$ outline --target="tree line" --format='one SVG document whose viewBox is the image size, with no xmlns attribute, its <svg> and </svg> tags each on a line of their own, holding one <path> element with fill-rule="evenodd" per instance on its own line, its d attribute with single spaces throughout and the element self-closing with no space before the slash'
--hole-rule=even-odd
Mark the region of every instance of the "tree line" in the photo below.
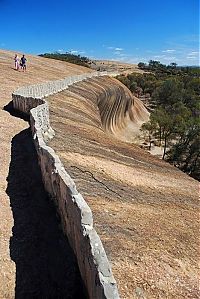
<svg viewBox="0 0 200 299">
<path fill-rule="evenodd" d="M 196 179 L 200 180 L 200 77 L 200 69 L 197 67 L 179 67 L 174 63 L 167 66 L 160 63 L 160 62 L 151 60 L 148 65 L 140 62 L 137 67 L 149 72 L 141 74 L 132 73 L 127 76 L 120 75 L 116 77 L 123 83 L 137 96 L 148 96 L 149 106 L 151 110 L 150 120 L 142 125 L 142 130 L 148 134 L 150 148 L 152 143 L 155 139 L 164 147 L 163 154 L 163 158 L 190 175 Z"/>
<path fill-rule="evenodd" d="M 48 53 L 40 54 L 39 56 L 47 58 L 60 60 L 79 65 L 86 67 L 90 67 L 90 59 L 84 56 L 76 55 L 69 52 L 63 53 L 56 52 L 52 53 Z"/>
</svg>

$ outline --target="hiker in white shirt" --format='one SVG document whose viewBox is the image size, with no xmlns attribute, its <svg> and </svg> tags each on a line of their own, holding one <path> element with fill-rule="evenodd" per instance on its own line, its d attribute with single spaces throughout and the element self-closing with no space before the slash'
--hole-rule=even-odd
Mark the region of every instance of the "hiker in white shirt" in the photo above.
<svg viewBox="0 0 200 299">
<path fill-rule="evenodd" d="M 16 54 L 14 58 L 15 64 L 15 70 L 19 70 L 19 64 L 20 60 L 17 54 Z"/>
</svg>

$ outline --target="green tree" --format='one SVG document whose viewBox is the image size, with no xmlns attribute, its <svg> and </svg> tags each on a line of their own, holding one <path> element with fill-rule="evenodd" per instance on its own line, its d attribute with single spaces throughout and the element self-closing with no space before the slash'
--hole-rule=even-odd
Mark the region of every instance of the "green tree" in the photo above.
<svg viewBox="0 0 200 299">
<path fill-rule="evenodd" d="M 172 68 L 176 68 L 177 67 L 177 63 L 173 63 L 175 62 L 171 63 L 170 64 L 171 69 Z"/>
<path fill-rule="evenodd" d="M 191 81 L 190 79 L 188 83 L 187 81 L 186 88 L 188 89 L 195 92 L 195 94 L 199 95 L 200 93 L 200 78 L 192 78 Z"/>
<path fill-rule="evenodd" d="M 150 121 L 142 126 L 142 130 L 148 133 L 149 142 L 151 148 L 151 142 L 155 136 L 164 147 L 163 159 L 167 157 L 168 161 L 174 164 L 187 173 L 196 178 L 200 179 L 200 171 L 199 150 L 200 146 L 199 141 L 200 127 L 199 123 L 200 115 L 200 68 L 196 67 L 179 67 L 175 62 L 167 66 L 162 64 L 158 61 L 150 60 L 148 65 L 145 65 L 145 69 L 150 70 L 150 73 L 139 74 L 133 73 L 127 76 L 129 81 L 123 80 L 135 95 L 139 96 L 142 94 L 149 94 L 148 106 L 151 110 Z M 140 63 L 139 66 L 144 67 L 144 64 Z"/>
<path fill-rule="evenodd" d="M 200 180 L 200 126 L 199 121 L 197 121 L 192 123 L 185 132 L 185 133 L 182 137 L 177 143 L 173 145 L 169 152 L 167 154 L 167 161 L 168 161 L 178 167 L 183 171 L 187 173 L 196 179 Z"/>
<path fill-rule="evenodd" d="M 176 103 L 179 102 L 181 102 L 183 98 L 183 83 L 175 79 L 169 79 L 165 81 L 153 92 L 152 96 L 152 100 L 156 102 L 158 106 L 160 105 L 166 109 L 168 111 L 170 111 L 170 107 Z"/>
<path fill-rule="evenodd" d="M 40 54 L 39 56 L 52 59 L 55 59 L 72 63 L 80 65 L 87 67 L 90 67 L 90 62 L 89 58 L 83 56 L 77 55 L 75 55 L 71 53 L 65 52 L 67 53 L 63 53 L 53 52 L 55 53 L 50 53 Z"/>
<path fill-rule="evenodd" d="M 142 62 L 140 62 L 139 61 L 138 66 L 140 69 L 145 69 L 146 68 L 146 64 Z"/>
<path fill-rule="evenodd" d="M 182 103 L 177 103 L 172 106 L 170 114 L 162 107 L 157 108 L 151 115 L 150 118 L 150 122 L 147 123 L 143 125 L 143 128 L 146 128 L 152 136 L 151 129 L 154 133 L 154 136 L 158 137 L 160 146 L 164 141 L 163 158 L 164 159 L 165 158 L 167 147 L 169 146 L 169 142 L 173 139 L 174 140 L 177 138 L 181 138 L 183 135 L 188 126 L 188 118 L 190 118 L 191 114 L 190 110 L 186 108 L 184 104 Z"/>
<path fill-rule="evenodd" d="M 151 146 L 157 129 L 157 123 L 152 119 L 151 118 L 148 122 L 144 123 L 143 124 L 141 128 L 142 131 L 146 133 L 147 131 L 148 136 L 149 146 L 149 150 L 151 150 Z"/>
<path fill-rule="evenodd" d="M 158 135 L 160 143 L 161 145 L 162 139 L 164 142 L 164 146 L 163 155 L 162 159 L 166 158 L 165 157 L 167 147 L 169 140 L 172 135 L 174 129 L 173 125 L 173 121 L 171 117 L 164 109 L 160 107 L 161 108 L 156 109 L 151 115 L 150 119 L 151 119 L 153 123 L 157 123 L 157 127 L 156 130 L 155 135 Z"/>
<path fill-rule="evenodd" d="M 131 92 L 136 93 L 137 93 L 137 87 L 138 89 L 137 82 L 133 81 L 132 81 L 130 85 L 130 88 Z"/>
<path fill-rule="evenodd" d="M 124 75 L 118 75 L 120 76 L 116 76 L 116 80 L 117 79 L 130 89 L 131 83 L 131 82 L 128 77 L 127 77 Z"/>
</svg>

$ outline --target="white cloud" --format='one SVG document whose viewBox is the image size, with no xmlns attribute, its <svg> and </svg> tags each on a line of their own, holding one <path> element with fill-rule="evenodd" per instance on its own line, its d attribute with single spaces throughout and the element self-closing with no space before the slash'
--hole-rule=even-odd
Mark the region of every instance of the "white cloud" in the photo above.
<svg viewBox="0 0 200 299">
<path fill-rule="evenodd" d="M 107 46 L 107 49 L 117 51 L 122 51 L 125 49 L 118 47 L 109 46 L 108 48 Z"/>
<path fill-rule="evenodd" d="M 121 57 L 130 56 L 127 54 L 116 51 L 112 53 L 115 55 L 117 55 Z"/>
<path fill-rule="evenodd" d="M 123 51 L 123 48 L 117 48 L 119 47 L 115 48 L 115 51 Z"/>
<path fill-rule="evenodd" d="M 174 56 L 170 56 L 172 57 L 163 57 L 163 59 L 169 61 L 175 60 L 178 59 Z"/>
<path fill-rule="evenodd" d="M 172 53 L 176 51 L 175 49 L 166 49 L 168 50 L 164 50 L 161 52 L 166 53 Z"/>
<path fill-rule="evenodd" d="M 193 51 L 189 53 L 188 52 L 188 56 L 198 56 L 199 52 L 197 51 Z"/>
<path fill-rule="evenodd" d="M 152 59 L 157 60 L 164 64 L 168 64 L 174 62 L 175 62 L 179 65 L 183 65 L 198 64 L 198 54 L 199 56 L 198 48 L 194 42 L 194 40 L 198 40 L 193 36 L 188 36 L 186 42 L 184 37 L 173 39 L 175 40 L 170 39 L 170 41 L 166 41 L 164 47 L 158 50 L 149 48 L 145 49 L 140 49 L 136 46 L 132 51 L 127 53 L 127 49 L 121 47 L 117 47 L 112 45 L 102 45 L 108 52 L 111 59 L 121 61 L 119 60 L 129 63 L 137 63 L 141 61 L 147 63 Z M 141 58 L 140 56 L 141 53 Z"/>
<path fill-rule="evenodd" d="M 157 58 L 155 59 L 160 58 L 164 58 L 166 56 L 164 55 L 154 55 L 153 58 Z"/>
<path fill-rule="evenodd" d="M 73 54 L 77 54 L 78 52 L 78 50 L 71 50 L 70 53 Z"/>
<path fill-rule="evenodd" d="M 57 52 L 61 53 L 61 52 L 65 51 L 62 49 L 58 49 Z"/>
<path fill-rule="evenodd" d="M 188 56 L 185 58 L 190 59 L 196 59 L 196 57 L 194 56 Z"/>
<path fill-rule="evenodd" d="M 79 50 L 71 49 L 69 52 L 69 53 L 74 54 L 84 54 L 87 53 L 83 50 Z"/>
</svg>

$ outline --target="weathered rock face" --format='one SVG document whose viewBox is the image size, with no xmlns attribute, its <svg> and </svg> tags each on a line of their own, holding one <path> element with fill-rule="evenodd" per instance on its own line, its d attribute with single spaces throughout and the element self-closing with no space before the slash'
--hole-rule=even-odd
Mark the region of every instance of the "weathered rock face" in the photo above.
<svg viewBox="0 0 200 299">
<path fill-rule="evenodd" d="M 128 299 L 143 297 L 148 299 L 165 298 L 174 299 L 199 298 L 198 283 L 198 269 L 197 265 L 199 253 L 198 234 L 198 182 L 165 162 L 154 157 L 137 146 L 117 140 L 110 132 L 119 133 L 126 129 L 126 119 L 131 118 L 130 111 L 130 105 L 128 110 L 120 106 L 125 115 L 121 114 L 121 124 L 116 124 L 113 115 L 114 108 L 105 117 L 100 114 L 110 108 L 99 108 L 100 103 L 106 103 L 106 98 L 111 103 L 115 102 L 111 92 L 117 95 L 118 86 L 113 79 L 106 77 L 105 81 L 101 78 L 82 81 L 72 86 L 67 90 L 48 98 L 50 110 L 50 123 L 55 132 L 55 137 L 48 143 L 57 153 L 68 172 L 75 182 L 77 188 L 91 208 L 94 218 L 94 225 L 105 247 L 108 257 L 112 264 L 113 273 L 118 285 L 121 298 Z M 102 122 L 107 123 L 107 128 L 103 127 Z"/>
<path fill-rule="evenodd" d="M 149 117 L 149 113 L 148 112 L 141 101 L 137 98 L 133 96 L 131 92 L 122 84 L 117 80 L 107 76 L 103 76 L 105 77 L 93 78 L 81 83 L 81 85 L 71 87 L 71 91 L 81 96 L 85 97 L 89 100 L 96 98 L 97 105 L 99 109 L 101 119 L 104 130 L 107 132 L 114 134 L 118 138 L 130 142 L 130 138 L 125 132 L 131 125 L 132 129 L 131 134 L 135 135 L 140 133 L 139 130 L 142 123 L 147 121 Z"/>
</svg>

